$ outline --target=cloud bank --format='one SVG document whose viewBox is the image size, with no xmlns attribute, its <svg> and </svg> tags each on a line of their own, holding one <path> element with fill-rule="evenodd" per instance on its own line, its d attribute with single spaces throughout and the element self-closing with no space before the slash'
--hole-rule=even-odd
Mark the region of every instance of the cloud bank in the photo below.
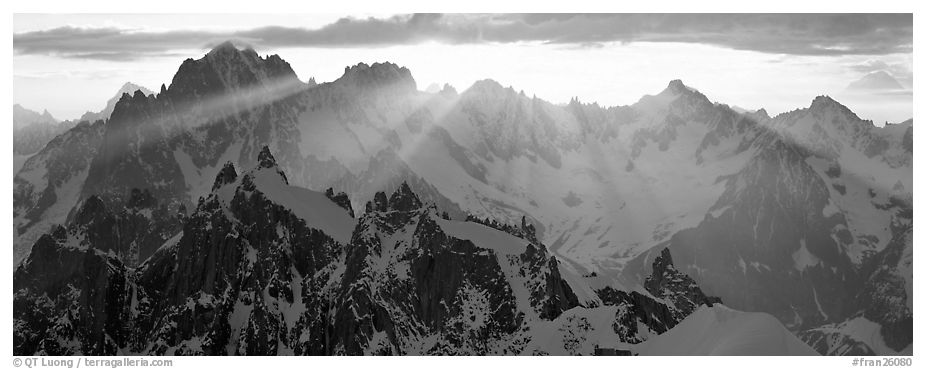
<svg viewBox="0 0 926 369">
<path fill-rule="evenodd" d="M 48 55 L 71 58 L 123 61 L 146 57 L 170 55 L 177 50 L 203 49 L 229 39 L 266 48 L 301 47 L 343 48 L 407 45 L 430 41 L 459 44 L 535 42 L 593 47 L 604 43 L 663 42 L 695 43 L 774 54 L 835 56 L 844 55 L 880 55 L 912 52 L 912 14 L 500 14 L 415 14 L 378 18 L 345 18 L 316 29 L 271 26 L 233 31 L 182 30 L 154 31 L 107 27 L 89 28 L 66 26 L 46 30 L 16 33 L 13 38 L 14 50 L 19 55 Z"/>
</svg>

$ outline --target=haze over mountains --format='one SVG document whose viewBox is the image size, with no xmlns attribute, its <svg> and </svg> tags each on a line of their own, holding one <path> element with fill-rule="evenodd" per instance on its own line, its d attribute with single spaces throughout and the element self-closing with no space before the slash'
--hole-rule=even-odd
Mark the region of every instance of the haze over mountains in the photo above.
<svg viewBox="0 0 926 369">
<path fill-rule="evenodd" d="M 867 90 L 884 91 L 896 91 L 903 90 L 904 86 L 899 83 L 896 79 L 887 72 L 883 71 L 875 71 L 864 76 L 860 79 L 849 84 L 847 88 L 848 90 L 863 91 Z"/>
<path fill-rule="evenodd" d="M 771 117 L 763 111 L 736 111 L 677 81 L 629 106 L 605 107 L 576 100 L 558 106 L 486 79 L 459 93 L 450 86 L 420 92 L 410 70 L 390 63 L 348 66 L 340 79 L 320 84 L 300 82 L 287 61 L 225 43 L 198 59 L 187 59 L 160 92 L 126 91 L 102 112 L 60 134 L 27 160 L 14 177 L 15 351 L 20 354 L 200 353 L 592 354 L 595 346 L 662 355 L 688 332 L 714 329 L 712 343 L 768 334 L 744 351 L 753 354 L 807 354 L 795 336 L 821 354 L 912 354 L 912 120 L 878 128 L 828 96 L 817 97 L 806 107 Z M 736 349 L 720 345 L 673 353 L 737 353 Z"/>
</svg>

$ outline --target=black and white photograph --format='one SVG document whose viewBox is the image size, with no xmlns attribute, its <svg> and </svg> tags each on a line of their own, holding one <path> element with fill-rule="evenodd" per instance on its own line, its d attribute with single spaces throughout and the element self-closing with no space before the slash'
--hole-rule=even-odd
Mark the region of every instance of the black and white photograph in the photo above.
<svg viewBox="0 0 926 369">
<path fill-rule="evenodd" d="M 12 149 L 11 283 L 11 356 L 14 366 L 51 367 L 75 358 L 88 368 L 144 360 L 184 367 L 183 356 L 618 356 L 600 364 L 621 366 L 649 356 L 691 356 L 695 366 L 706 356 L 840 356 L 838 366 L 913 366 L 914 10 L 844 13 L 837 7 L 828 12 L 625 12 L 618 7 L 602 12 L 371 12 L 359 7 L 317 13 L 310 7 L 265 9 L 252 2 L 253 12 L 105 12 L 15 12 L 11 16 L 10 137 Z M 313 358 L 289 363 L 312 366 Z"/>
</svg>

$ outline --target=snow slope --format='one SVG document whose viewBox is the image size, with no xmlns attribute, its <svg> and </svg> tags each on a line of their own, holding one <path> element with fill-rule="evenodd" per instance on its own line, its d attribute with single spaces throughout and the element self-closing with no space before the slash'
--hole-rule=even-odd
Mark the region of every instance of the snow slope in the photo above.
<svg viewBox="0 0 926 369">
<path fill-rule="evenodd" d="M 738 355 L 789 356 L 800 356 L 817 355 L 817 353 L 784 328 L 778 320 L 766 313 L 750 313 L 737 311 L 716 303 L 713 307 L 702 306 L 678 325 L 665 333 L 634 346 L 633 350 L 641 355 L 663 355 L 667 356 L 708 355 L 734 356 Z"/>
<path fill-rule="evenodd" d="M 517 255 L 523 253 L 526 246 L 529 242 L 504 232 L 477 223 L 447 220 L 439 218 L 435 218 L 442 230 L 451 236 L 460 239 L 472 241 L 477 246 L 483 248 L 491 249 L 503 255 Z"/>
<path fill-rule="evenodd" d="M 241 175 L 234 183 L 227 184 L 218 190 L 219 197 L 227 206 L 235 196 L 236 190 L 245 176 L 252 176 L 254 184 L 259 192 L 265 195 L 269 200 L 286 208 L 305 221 L 308 226 L 321 230 L 335 240 L 345 244 L 349 242 L 356 223 L 355 219 L 350 217 L 346 210 L 338 206 L 322 193 L 288 185 L 280 175 L 275 168 L 259 168 Z"/>
</svg>

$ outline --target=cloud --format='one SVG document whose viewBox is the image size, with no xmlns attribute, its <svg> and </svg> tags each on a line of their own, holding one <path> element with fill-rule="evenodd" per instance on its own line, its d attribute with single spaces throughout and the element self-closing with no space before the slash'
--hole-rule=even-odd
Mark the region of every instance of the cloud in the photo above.
<svg viewBox="0 0 926 369">
<path fill-rule="evenodd" d="M 801 55 L 879 55 L 912 52 L 912 14 L 500 14 L 415 14 L 378 18 L 343 18 L 317 29 L 271 26 L 235 31 L 176 30 L 164 32 L 106 27 L 96 28 L 64 27 L 13 34 L 14 51 L 19 54 L 36 54 L 88 59 L 123 60 L 166 55 L 176 50 L 201 49 L 229 39 L 269 48 L 294 47 L 378 47 L 434 41 L 451 44 L 538 42 L 583 47 L 597 47 L 608 42 L 674 42 L 707 44 L 736 49 L 776 54 Z"/>
</svg>

